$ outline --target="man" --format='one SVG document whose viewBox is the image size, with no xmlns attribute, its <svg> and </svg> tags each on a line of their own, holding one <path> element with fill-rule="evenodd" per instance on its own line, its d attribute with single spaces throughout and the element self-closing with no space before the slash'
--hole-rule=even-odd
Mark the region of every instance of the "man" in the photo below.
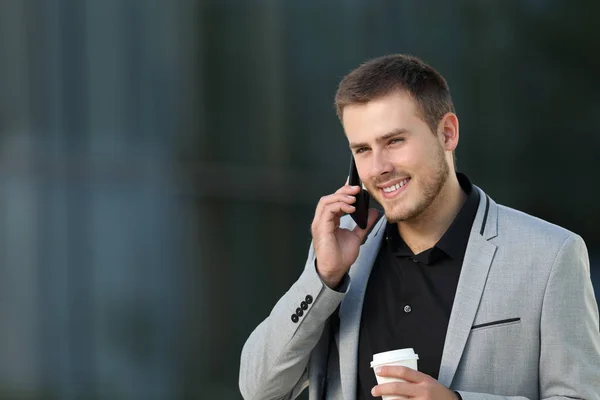
<svg viewBox="0 0 600 400">
<path fill-rule="evenodd" d="M 439 399 L 600 399 L 600 338 L 598 311 L 589 274 L 589 262 L 585 244 L 579 236 L 552 224 L 498 204 L 461 174 L 455 172 L 453 153 L 459 142 L 459 125 L 446 81 L 438 72 L 415 57 L 392 54 L 366 62 L 343 79 L 336 95 L 336 106 L 364 186 L 385 211 L 385 219 L 370 209 L 366 230 L 359 229 L 346 214 L 352 214 L 359 188 L 346 185 L 319 200 L 311 228 L 313 240 L 304 272 L 247 340 L 241 356 L 240 389 L 245 399 L 293 399 L 308 385 L 310 399 L 367 399 L 384 395 L 400 398 Z M 377 375 L 400 378 L 405 381 L 378 385 L 369 363 L 374 353 L 412 347 L 419 356 L 419 372 L 403 367 L 383 367 Z"/>
</svg>

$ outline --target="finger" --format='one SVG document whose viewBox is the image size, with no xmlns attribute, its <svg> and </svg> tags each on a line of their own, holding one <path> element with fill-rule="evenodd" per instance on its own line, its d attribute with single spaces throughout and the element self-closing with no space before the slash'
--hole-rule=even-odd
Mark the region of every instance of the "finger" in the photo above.
<svg viewBox="0 0 600 400">
<path fill-rule="evenodd" d="M 415 383 L 419 383 L 427 380 L 430 376 L 425 374 L 408 367 L 400 366 L 381 366 L 376 369 L 376 374 L 380 376 L 387 377 L 391 377 L 401 379 L 405 381 Z"/>
<path fill-rule="evenodd" d="M 339 224 L 339 220 L 344 214 L 348 214 L 352 213 L 357 209 L 352 205 L 345 202 L 335 202 L 337 203 L 330 204 L 325 207 L 321 218 L 322 222 L 327 223 L 332 221 L 335 223 Z"/>
<path fill-rule="evenodd" d="M 335 193 L 343 193 L 351 195 L 355 195 L 359 192 L 360 186 L 354 185 L 356 186 L 352 186 L 347 184 L 337 190 Z"/>
<path fill-rule="evenodd" d="M 371 392 L 374 397 L 379 397 L 385 395 L 399 396 L 397 398 L 404 398 L 415 397 L 419 395 L 419 387 L 415 384 L 407 382 L 390 382 L 374 386 Z"/>
<path fill-rule="evenodd" d="M 342 197 L 337 197 L 334 195 L 345 195 L 351 197 L 351 202 L 354 202 L 356 198 L 355 196 L 360 190 L 359 186 L 355 186 L 345 185 L 337 190 L 334 194 L 329 195 L 321 197 L 316 209 L 315 214 L 317 216 L 321 215 L 324 206 L 331 203 L 335 201 L 339 201 Z"/>
<path fill-rule="evenodd" d="M 349 194 L 341 193 L 336 193 L 322 197 L 319 202 L 315 211 L 315 220 L 320 219 L 322 215 L 323 211 L 328 205 L 333 204 L 339 202 L 344 202 L 348 204 L 352 204 L 356 201 L 356 197 Z"/>
<path fill-rule="evenodd" d="M 340 226 L 340 220 L 343 215 L 355 212 L 355 207 L 345 202 L 337 202 L 335 203 L 329 204 L 323 207 L 323 211 L 319 217 L 315 217 L 311 229 L 314 235 L 320 232 L 332 233 Z"/>
<path fill-rule="evenodd" d="M 367 224 L 365 229 L 361 229 L 358 225 L 353 229 L 353 232 L 357 234 L 357 235 L 360 239 L 362 244 L 367 234 L 376 222 L 379 215 L 379 211 L 377 209 L 371 208 L 369 210 Z"/>
</svg>

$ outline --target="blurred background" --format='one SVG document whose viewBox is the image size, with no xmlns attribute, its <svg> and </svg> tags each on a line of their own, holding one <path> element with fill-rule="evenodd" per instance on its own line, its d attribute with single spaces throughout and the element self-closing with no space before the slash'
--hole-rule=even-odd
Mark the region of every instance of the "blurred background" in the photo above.
<svg viewBox="0 0 600 400">
<path fill-rule="evenodd" d="M 248 335 L 301 273 L 310 239 L 309 226 L 318 198 L 335 190 L 346 178 L 349 149 L 333 107 L 333 96 L 341 78 L 365 59 L 401 51 L 417 55 L 437 68 L 450 83 L 462 127 L 457 166 L 497 201 L 554 222 L 582 235 L 588 246 L 596 288 L 600 288 L 600 219 L 597 209 L 600 88 L 597 18 L 600 1 L 497 1 L 303 0 L 0 0 L 0 399 L 240 399 L 237 383 L 241 347 Z"/>
</svg>

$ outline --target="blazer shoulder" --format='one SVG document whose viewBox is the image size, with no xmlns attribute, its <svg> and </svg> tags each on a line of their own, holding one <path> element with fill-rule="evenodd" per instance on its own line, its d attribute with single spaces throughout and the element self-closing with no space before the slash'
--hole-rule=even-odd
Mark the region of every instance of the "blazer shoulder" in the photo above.
<svg viewBox="0 0 600 400">
<path fill-rule="evenodd" d="M 507 206 L 497 204 L 498 214 L 498 232 L 500 236 L 511 237 L 515 237 L 521 240 L 527 240 L 534 243 L 542 242 L 548 245 L 560 245 L 568 239 L 573 239 L 577 241 L 584 241 L 579 235 L 565 228 L 553 223 Z"/>
</svg>

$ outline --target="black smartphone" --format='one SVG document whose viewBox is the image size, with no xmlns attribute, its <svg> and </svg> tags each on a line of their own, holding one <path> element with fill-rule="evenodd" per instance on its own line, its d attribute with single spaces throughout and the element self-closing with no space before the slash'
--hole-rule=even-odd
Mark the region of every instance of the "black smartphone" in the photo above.
<svg viewBox="0 0 600 400">
<path fill-rule="evenodd" d="M 354 186 L 358 185 L 360 187 L 360 191 L 356 196 L 356 201 L 354 204 L 356 211 L 350 214 L 353 219 L 361 229 L 366 229 L 367 225 L 370 196 L 368 192 L 362 188 L 362 183 L 358 174 L 355 161 L 353 156 L 351 156 L 348 184 Z"/>
</svg>

